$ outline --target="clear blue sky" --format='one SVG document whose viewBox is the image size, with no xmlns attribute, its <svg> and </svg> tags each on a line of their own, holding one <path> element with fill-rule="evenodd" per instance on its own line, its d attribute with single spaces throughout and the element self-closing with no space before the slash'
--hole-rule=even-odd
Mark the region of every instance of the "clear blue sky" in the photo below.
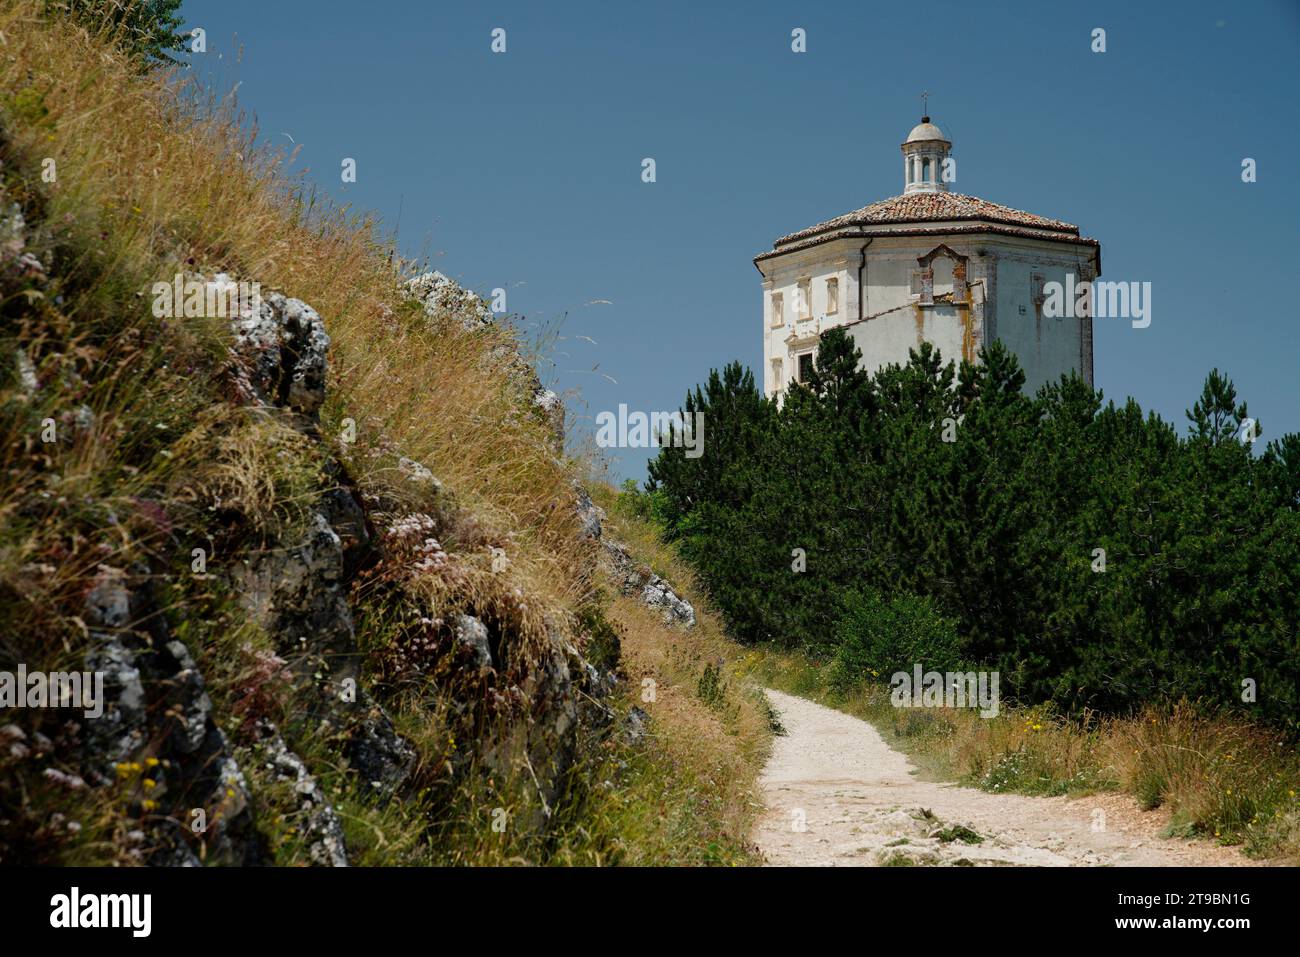
<svg viewBox="0 0 1300 957">
<path fill-rule="evenodd" d="M 1104 278 L 1152 282 L 1152 326 L 1098 320 L 1095 337 L 1096 382 L 1111 399 L 1132 395 L 1180 426 L 1211 366 L 1228 372 L 1269 438 L 1300 429 L 1299 166 L 1300 6 L 1295 0 L 1167 3 L 674 3 L 436 3 L 417 0 L 185 0 L 185 24 L 207 30 L 208 53 L 189 57 L 220 90 L 233 85 L 269 140 L 300 145 L 300 165 L 334 197 L 374 211 L 398 231 L 400 248 L 480 292 L 507 287 L 509 309 L 536 325 L 564 315 L 555 381 L 580 429 L 605 409 L 674 410 L 709 370 L 737 357 L 757 372 L 761 359 L 761 286 L 751 259 L 783 234 L 902 191 L 899 143 L 918 118 L 920 90 L 930 90 L 930 113 L 954 142 L 961 192 L 1078 224 L 1102 243 Z M 616 475 L 644 477 L 645 451 L 616 452 Z M 340 184 L 341 158 L 357 159 L 358 183 Z M 1258 161 L 1258 183 L 1241 183 L 1242 158 Z M 641 158 L 656 158 L 657 183 L 641 183 Z M 793 28 L 807 29 L 808 53 L 790 52 Z M 507 30 L 507 53 L 491 53 L 491 30 Z M 1107 53 L 1091 53 L 1090 32 L 1107 31 Z"/>
</svg>

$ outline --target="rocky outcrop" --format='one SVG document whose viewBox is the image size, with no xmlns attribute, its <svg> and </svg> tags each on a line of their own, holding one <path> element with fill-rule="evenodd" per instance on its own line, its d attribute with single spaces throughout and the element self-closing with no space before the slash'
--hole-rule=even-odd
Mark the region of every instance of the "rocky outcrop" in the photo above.
<svg viewBox="0 0 1300 957">
<path fill-rule="evenodd" d="M 580 524 L 582 534 L 591 541 L 599 541 L 602 534 L 603 523 L 606 519 L 605 511 L 594 503 L 586 489 L 579 484 L 575 483 L 575 508 Z"/>
<path fill-rule="evenodd" d="M 258 554 L 233 573 L 246 609 L 277 641 L 277 648 L 299 679 L 316 690 L 313 717 L 345 737 L 347 762 L 384 799 L 401 793 L 417 761 L 414 748 L 395 732 L 391 719 L 363 683 L 348 590 L 357 575 L 369 567 L 400 567 L 408 560 L 413 573 L 447 571 L 452 563 L 436 539 L 445 517 L 401 514 L 394 502 L 367 501 L 352 491 L 340 465 L 331 466 L 338 487 L 323 498 L 299 544 Z M 444 626 L 433 620 L 410 638 L 415 649 L 406 664 L 418 666 L 418 655 L 437 652 L 442 627 L 461 650 L 465 681 L 483 683 L 489 701 L 503 702 L 507 712 L 522 702 L 527 712 L 482 742 L 485 765 L 505 774 L 513 761 L 522 759 L 544 807 L 553 801 L 576 752 L 578 726 L 601 727 L 612 718 L 603 701 L 616 684 L 611 670 L 593 665 L 557 631 L 525 659 L 509 653 L 506 631 L 514 626 L 498 613 L 484 615 L 471 609 L 452 616 Z M 246 316 L 235 324 L 234 363 L 250 370 L 251 400 L 292 413 L 300 427 L 311 429 L 323 398 L 323 375 L 315 376 L 317 349 L 324 341 L 316 314 L 304 305 L 272 294 L 252 325 Z M 474 330 L 491 323 L 486 304 L 445 277 L 433 273 L 408 282 L 408 291 L 423 303 L 426 314 Z M 542 387 L 531 367 L 512 349 L 501 359 L 551 426 L 555 449 L 563 447 L 562 403 Z M 598 541 L 603 514 L 581 487 L 575 487 L 576 505 L 585 537 Z M 443 486 L 425 464 L 401 456 L 398 470 L 439 497 Z M 357 689 L 353 701 L 336 692 L 347 681 Z M 389 528 L 385 534 L 376 533 L 374 524 Z"/>
<path fill-rule="evenodd" d="M 466 330 L 473 331 L 491 323 L 493 318 L 491 310 L 481 298 L 470 290 L 466 290 L 453 280 L 437 271 L 432 271 L 410 278 L 405 285 L 406 292 L 422 305 L 427 316 L 439 321 L 449 320 L 457 323 Z"/>
<path fill-rule="evenodd" d="M 354 769 L 382 795 L 389 798 L 404 785 L 416 761 L 415 749 L 397 734 L 389 717 L 361 684 L 361 659 L 347 587 L 358 569 L 375 558 L 376 540 L 357 494 L 350 490 L 342 466 L 333 461 L 328 471 L 340 484 L 322 495 L 303 538 L 289 549 L 263 550 L 233 570 L 232 577 L 249 617 L 276 637 L 277 649 L 298 677 L 299 684 L 312 688 L 312 717 L 324 727 L 340 730 L 345 739 L 345 751 Z M 254 370 L 248 379 L 253 388 L 251 401 L 295 415 L 299 424 L 312 429 L 324 397 L 328 337 L 316 312 L 301 302 L 272 293 L 251 316 L 240 317 L 231 325 L 236 339 L 231 351 L 237 368 Z M 434 475 L 418 463 L 402 458 L 403 468 L 418 481 L 436 483 Z M 347 535 L 349 555 L 335 524 Z"/>
<path fill-rule="evenodd" d="M 638 706 L 633 706 L 628 713 L 624 721 L 624 738 L 631 746 L 637 746 L 644 743 L 649 734 L 651 720 L 649 714 Z"/>
<path fill-rule="evenodd" d="M 397 792 L 406 780 L 417 758 L 412 746 L 395 733 L 392 722 L 362 684 L 360 657 L 345 576 L 346 565 L 343 541 L 322 513 L 316 513 L 305 537 L 296 547 L 280 552 L 263 552 L 235 571 L 233 577 L 250 618 L 277 638 L 277 649 L 303 685 L 311 689 L 312 718 L 344 734 L 346 752 L 359 775 L 387 797 Z M 348 525 L 364 532 L 364 522 L 354 517 Z"/>
<path fill-rule="evenodd" d="M 268 727 L 263 730 L 267 737 L 262 747 L 266 769 L 278 779 L 290 783 L 299 802 L 298 809 L 303 819 L 301 829 L 307 840 L 309 855 L 313 863 L 324 866 L 347 867 L 348 861 L 344 835 L 340 819 L 317 781 L 301 758 L 290 750 L 278 733 Z"/>
<path fill-rule="evenodd" d="M 152 577 L 146 568 L 124 570 L 103 566 L 87 598 L 83 617 L 90 631 L 85 669 L 104 673 L 103 714 L 86 720 L 82 738 L 90 782 L 99 785 L 114 783 L 123 789 L 142 824 L 130 848 L 143 864 L 194 866 L 204 861 L 240 865 L 265 863 L 268 853 L 255 827 L 247 782 L 224 732 L 215 723 L 204 680 L 184 643 L 173 639 L 152 595 Z"/>
<path fill-rule="evenodd" d="M 421 304 L 426 315 L 435 322 L 452 322 L 466 330 L 475 331 L 493 325 L 493 312 L 482 298 L 439 272 L 433 271 L 410 278 L 405 284 L 406 293 Z M 543 385 L 532 364 L 521 355 L 516 343 L 508 341 L 492 352 L 496 360 L 527 397 L 533 410 L 546 428 L 548 441 L 556 455 L 563 454 L 565 439 L 565 411 L 561 397 Z"/>
<path fill-rule="evenodd" d="M 477 667 L 481 669 L 493 668 L 493 661 L 487 628 L 480 620 L 472 616 L 463 614 L 455 616 L 453 626 L 457 641 L 469 651 Z"/>
<path fill-rule="evenodd" d="M 387 713 L 370 699 L 369 694 L 361 693 L 359 700 L 358 717 L 351 724 L 345 752 L 350 765 L 374 790 L 377 795 L 386 798 L 397 794 L 409 777 L 418 758 L 414 747 L 397 733 Z"/>
<path fill-rule="evenodd" d="M 302 301 L 275 292 L 245 305 L 245 311 L 232 321 L 232 354 L 237 357 L 237 382 L 245 399 L 311 417 L 316 415 L 324 399 L 330 339 L 318 314 Z M 234 282 L 225 274 L 218 274 L 209 281 L 220 289 L 228 289 Z"/>
<path fill-rule="evenodd" d="M 125 853 L 146 864 L 184 866 L 211 863 L 242 865 L 270 863 L 270 853 L 256 823 L 254 794 L 227 732 L 218 725 L 203 674 L 190 649 L 173 635 L 152 591 L 160 576 L 148 567 L 117 568 L 103 564 L 86 596 L 81 616 L 87 627 L 85 669 L 104 675 L 103 715 L 86 719 L 74 736 L 82 748 L 81 775 L 63 773 L 65 781 L 118 789 L 139 823 L 125 841 Z M 347 583 L 373 558 L 376 539 L 364 510 L 337 462 L 331 462 L 316 508 L 297 540 L 250 550 L 243 559 L 214 571 L 227 579 L 247 618 L 272 638 L 276 651 L 269 659 L 282 666 L 309 710 L 305 720 L 336 740 L 346 763 L 381 801 L 400 793 L 418 759 L 414 747 L 397 733 L 389 716 L 364 685 Z M 238 401 L 261 407 L 311 436 L 324 395 L 328 337 L 318 314 L 302 302 L 274 293 L 231 321 L 231 376 Z M 270 720 L 257 719 L 248 740 L 270 780 L 288 782 L 298 804 L 299 824 L 312 863 L 343 867 L 348 861 L 340 819 L 320 783 Z"/>
<path fill-rule="evenodd" d="M 532 385 L 534 386 L 532 396 L 533 407 L 537 410 L 548 427 L 550 441 L 557 454 L 563 452 L 565 440 L 565 410 L 562 399 L 552 390 L 544 388 L 534 372 Z"/>
<path fill-rule="evenodd" d="M 441 483 L 426 466 L 421 463 L 404 456 L 398 460 L 398 469 L 411 481 L 421 485 L 425 485 L 437 492 L 441 492 L 443 487 Z"/>
<path fill-rule="evenodd" d="M 678 596 L 668 582 L 653 573 L 642 589 L 641 598 L 645 604 L 663 610 L 665 619 L 670 623 L 679 623 L 692 628 L 696 623 L 695 612 L 690 602 Z"/>
<path fill-rule="evenodd" d="M 402 693 L 427 694 L 468 739 L 445 762 L 447 773 L 517 775 L 521 761 L 542 808 L 539 827 L 545 827 L 588 731 L 614 725 L 607 699 L 616 684 L 615 664 L 586 660 L 582 633 L 568 621 L 543 633 L 523 595 L 482 597 L 472 587 L 456 593 L 454 559 L 437 540 L 472 525 L 426 464 L 391 452 L 410 499 L 428 512 L 416 512 L 350 480 L 343 455 L 321 438 L 319 416 L 326 399 L 330 342 L 324 321 L 310 305 L 278 291 L 245 302 L 229 317 L 226 361 L 214 376 L 211 399 L 240 409 L 219 423 L 267 422 L 308 450 L 302 515 L 262 526 L 180 480 L 165 493 L 178 501 L 134 500 L 161 533 L 148 538 L 146 561 L 106 563 L 66 601 L 68 617 L 84 624 L 84 644 L 74 646 L 86 670 L 103 675 L 103 714 L 70 722 L 56 743 L 41 730 L 0 723 L 0 750 L 7 762 L 24 762 L 25 777 L 64 791 L 90 792 L 124 821 L 120 847 L 130 862 L 169 866 L 270 864 L 281 854 L 277 828 L 261 818 L 271 794 L 295 827 L 294 847 L 319 866 L 348 866 L 349 851 L 340 814 L 331 801 L 340 777 L 380 804 L 428 794 L 430 755 L 400 732 L 389 709 Z M 411 588 L 394 642 L 417 636 L 421 653 L 440 656 L 431 672 L 382 673 L 383 649 L 358 646 L 356 596 L 363 585 L 400 591 L 405 582 L 384 575 L 407 559 L 419 573 L 446 573 L 451 584 L 433 600 Z M 189 561 L 187 536 L 223 535 L 195 579 L 216 608 L 211 620 L 247 628 L 256 644 L 220 646 L 210 630 L 191 631 L 174 612 L 174 586 Z M 564 445 L 564 407 L 503 333 L 486 360 L 505 370 L 519 396 L 518 411 L 540 421 L 539 436 L 558 457 Z M 482 300 L 437 273 L 407 284 L 429 317 L 493 337 L 492 314 Z M 22 213 L 0 203 L 0 276 L 25 288 L 46 283 L 46 266 L 32 250 Z M 62 373 L 33 347 L 4 355 L 22 397 L 39 398 Z M 59 443 L 69 444 L 106 425 L 80 398 L 60 409 Z M 556 509 L 574 508 L 594 563 L 604 514 L 577 486 L 570 502 L 556 502 Z M 140 446 L 144 453 L 169 458 L 183 425 Z M 230 274 L 188 274 L 221 294 L 238 290 Z M 414 545 L 389 532 L 403 522 L 417 533 Z M 34 764 L 58 749 L 59 766 Z"/>
<path fill-rule="evenodd" d="M 647 566 L 635 562 L 624 545 L 606 538 L 603 543 L 622 593 L 639 597 L 646 605 L 661 610 L 665 621 L 670 624 L 680 624 L 688 628 L 696 625 L 696 617 L 694 609 L 690 602 L 678 595 L 671 585 Z"/>
</svg>

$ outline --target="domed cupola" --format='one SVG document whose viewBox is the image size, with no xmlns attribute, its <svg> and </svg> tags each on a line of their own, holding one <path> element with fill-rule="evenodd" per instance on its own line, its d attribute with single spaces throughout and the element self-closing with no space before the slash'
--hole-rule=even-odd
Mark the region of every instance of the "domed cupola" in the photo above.
<svg viewBox="0 0 1300 957">
<path fill-rule="evenodd" d="M 923 116 L 920 124 L 914 127 L 901 147 L 905 160 L 905 194 L 928 192 L 948 192 L 948 186 L 943 180 L 943 161 L 948 158 L 952 144 L 945 137 L 940 128 L 930 122 L 930 116 Z"/>
</svg>

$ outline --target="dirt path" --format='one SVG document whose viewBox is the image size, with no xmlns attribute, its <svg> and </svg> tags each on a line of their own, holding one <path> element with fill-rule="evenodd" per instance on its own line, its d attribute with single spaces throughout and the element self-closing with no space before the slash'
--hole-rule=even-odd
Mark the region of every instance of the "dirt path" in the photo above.
<svg viewBox="0 0 1300 957">
<path fill-rule="evenodd" d="M 774 740 L 774 750 L 761 778 L 767 809 L 756 828 L 755 840 L 771 865 L 875 866 L 900 857 L 913 864 L 945 865 L 1168 866 L 1242 865 L 1251 863 L 1231 848 L 1159 837 L 1167 816 L 1162 812 L 1142 812 L 1129 796 L 1109 794 L 1075 798 L 1003 795 L 916 779 L 907 757 L 889 747 L 869 723 L 800 698 L 769 690 L 768 695 L 787 732 Z M 965 843 L 971 835 L 960 826 L 983 838 L 982 843 Z"/>
</svg>

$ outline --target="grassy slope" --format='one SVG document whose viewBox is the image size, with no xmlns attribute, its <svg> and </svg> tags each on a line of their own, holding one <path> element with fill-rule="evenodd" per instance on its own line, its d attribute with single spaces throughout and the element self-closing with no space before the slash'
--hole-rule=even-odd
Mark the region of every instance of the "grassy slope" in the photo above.
<svg viewBox="0 0 1300 957">
<path fill-rule="evenodd" d="M 745 650 L 727 637 L 717 616 L 711 611 L 689 567 L 659 540 L 653 528 L 629 512 L 609 486 L 595 486 L 592 497 L 607 512 L 606 535 L 627 545 L 634 557 L 668 580 L 695 607 L 698 625 L 690 630 L 666 627 L 658 613 L 625 596 L 616 600 L 612 614 L 623 630 L 624 666 L 635 702 L 649 713 L 660 734 L 653 747 L 660 763 L 651 784 L 665 789 L 667 812 L 702 815 L 721 859 L 753 863 L 752 849 L 748 844 L 754 813 L 759 807 L 755 781 L 771 745 L 771 718 L 763 695 L 737 672 Z M 682 820 L 668 827 L 699 828 L 702 821 Z"/>
<path fill-rule="evenodd" d="M 6 300 L 0 350 L 32 358 L 41 387 L 27 394 L 7 359 L 0 385 L 4 455 L 0 486 L 0 648 L 4 658 L 50 668 L 76 660 L 85 636 L 75 613 L 100 564 L 148 563 L 158 574 L 164 613 L 197 658 L 251 783 L 277 863 L 304 862 L 293 794 L 259 775 L 257 745 L 241 738 L 235 702 L 250 702 L 280 726 L 340 810 L 354 863 L 698 863 L 747 861 L 751 789 L 769 733 L 758 701 L 715 681 L 698 694 L 702 663 L 729 653 L 707 610 L 693 632 L 669 629 L 639 604 L 610 594 L 571 508 L 576 466 L 556 459 L 518 384 L 500 368 L 499 355 L 517 347 L 507 327 L 467 333 L 454 321 L 431 320 L 402 295 L 391 247 L 368 218 L 316 201 L 286 171 L 292 158 L 258 147 L 233 105 L 202 101 L 189 89 L 139 74 L 110 44 L 61 19 L 42 20 L 37 2 L 3 0 L 0 15 L 5 201 L 21 204 L 52 282 Z M 624 634 L 627 673 L 658 684 L 650 738 L 632 748 L 618 736 L 590 739 L 546 834 L 497 833 L 491 826 L 495 807 L 528 814 L 526 787 L 482 773 L 442 774 L 456 760 L 476 768 L 476 742 L 461 740 L 451 712 L 416 694 L 387 701 L 395 723 L 419 750 L 418 796 L 378 806 L 325 741 L 300 724 L 296 701 L 262 672 L 270 644 L 219 579 L 188 576 L 189 547 L 240 532 L 227 554 L 293 538 L 324 485 L 323 452 L 280 424 L 226 401 L 222 376 L 227 338 L 224 320 L 159 321 L 149 313 L 149 285 L 181 272 L 220 269 L 306 301 L 320 313 L 332 338 L 330 381 L 320 427 L 363 495 L 399 503 L 406 514 L 450 514 L 442 541 L 456 574 L 421 578 L 419 599 L 438 609 L 516 607 L 519 646 L 551 641 L 548 621 L 574 643 L 589 640 L 582 618 L 593 610 Z M 148 771 L 128 768 L 117 787 L 64 794 L 39 772 L 61 764 L 57 749 L 0 769 L 16 786 L 0 798 L 22 803 L 9 832 L 0 832 L 0 858 L 71 862 L 117 862 Z M 392 652 L 401 632 L 395 610 L 365 586 L 354 591 L 359 643 L 376 662 Z M 402 455 L 430 465 L 447 490 L 443 497 L 413 486 L 395 466 Z M 50 446 L 36 438 L 47 418 L 59 422 L 64 439 Z M 506 550 L 508 571 L 492 570 L 493 547 Z M 636 530 L 615 520 L 615 532 L 637 544 Z M 355 443 L 332 442 L 354 421 Z M 76 835 L 53 822 L 79 822 Z M 41 179 L 50 159 L 58 178 Z"/>
</svg>

